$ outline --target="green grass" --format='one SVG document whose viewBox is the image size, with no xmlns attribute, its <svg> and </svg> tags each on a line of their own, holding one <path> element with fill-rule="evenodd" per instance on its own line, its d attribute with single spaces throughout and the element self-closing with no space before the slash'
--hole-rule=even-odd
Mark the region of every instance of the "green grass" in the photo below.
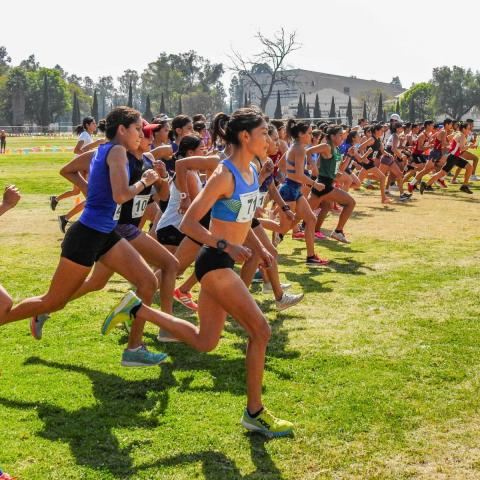
<svg viewBox="0 0 480 480">
<path fill-rule="evenodd" d="M 318 253 L 331 259 L 330 268 L 310 272 L 304 267 L 304 244 L 287 239 L 279 248 L 281 277 L 307 293 L 304 303 L 277 316 L 271 300 L 253 287 L 255 296 L 272 325 L 273 335 L 268 352 L 265 379 L 265 402 L 275 413 L 296 422 L 295 438 L 269 441 L 244 433 L 238 422 L 245 403 L 244 378 L 245 335 L 235 323 L 229 323 L 217 351 L 201 355 L 182 345 L 165 345 L 171 359 L 159 369 L 127 370 L 118 366 L 125 335 L 119 331 L 104 339 L 98 332 L 105 314 L 129 286 L 116 276 L 104 291 L 78 300 L 53 316 L 40 343 L 31 339 L 26 321 L 1 328 L 0 343 L 0 466 L 22 479 L 259 479 L 341 479 L 480 478 L 480 412 L 480 351 L 479 338 L 480 252 L 479 188 L 468 198 L 452 186 L 448 192 L 424 196 L 404 205 L 381 206 L 377 192 L 356 193 L 357 210 L 346 229 L 353 242 L 349 247 L 329 241 L 318 242 Z M 45 292 L 57 261 L 61 239 L 54 214 L 48 209 L 48 195 L 69 188 L 57 174 L 60 167 L 71 155 L 1 156 L 0 184 L 17 183 L 24 195 L 19 207 L 0 219 L 0 281 L 16 300 Z M 145 338 L 149 347 L 158 350 L 154 329 L 148 326 Z M 186 310 L 178 307 L 176 315 L 193 319 Z M 336 217 L 329 217 L 325 227 L 333 228 Z M 67 200 L 60 213 L 73 206 Z"/>
</svg>

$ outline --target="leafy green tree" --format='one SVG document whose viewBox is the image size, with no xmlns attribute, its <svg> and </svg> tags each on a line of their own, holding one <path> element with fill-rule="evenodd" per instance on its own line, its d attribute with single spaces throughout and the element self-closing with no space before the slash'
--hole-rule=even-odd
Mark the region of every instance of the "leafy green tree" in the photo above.
<svg viewBox="0 0 480 480">
<path fill-rule="evenodd" d="M 426 119 L 433 117 L 433 105 L 434 101 L 433 97 L 434 93 L 434 87 L 431 83 L 423 82 L 415 85 L 402 95 L 401 112 L 401 116 L 408 117 L 410 121 L 414 122 L 417 121 L 423 121 Z"/>
<path fill-rule="evenodd" d="M 5 107 L 7 113 L 6 118 L 15 126 L 19 126 L 24 125 L 25 121 L 27 89 L 28 87 L 27 73 L 23 67 L 14 67 L 9 71 L 6 83 L 5 90 L 7 99 Z"/>
</svg>

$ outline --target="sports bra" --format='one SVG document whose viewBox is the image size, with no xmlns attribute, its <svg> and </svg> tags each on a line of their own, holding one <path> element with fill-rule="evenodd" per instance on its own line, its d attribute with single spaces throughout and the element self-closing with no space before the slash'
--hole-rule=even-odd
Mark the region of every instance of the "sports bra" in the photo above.
<svg viewBox="0 0 480 480">
<path fill-rule="evenodd" d="M 254 216 L 257 206 L 259 198 L 259 193 L 258 174 L 254 164 L 250 162 L 250 169 L 253 174 L 253 180 L 252 184 L 248 184 L 235 166 L 228 158 L 220 162 L 220 163 L 226 166 L 232 174 L 234 178 L 234 190 L 230 198 L 226 198 L 218 199 L 212 207 L 211 214 L 212 218 L 228 222 L 236 222 L 241 223 L 250 222 Z"/>
</svg>

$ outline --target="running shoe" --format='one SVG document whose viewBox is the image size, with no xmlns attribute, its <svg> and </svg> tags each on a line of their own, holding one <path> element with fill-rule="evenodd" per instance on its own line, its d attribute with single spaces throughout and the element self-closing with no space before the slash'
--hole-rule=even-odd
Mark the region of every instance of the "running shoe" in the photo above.
<svg viewBox="0 0 480 480">
<path fill-rule="evenodd" d="M 69 222 L 68 221 L 65 217 L 65 215 L 60 215 L 58 218 L 59 227 L 61 231 L 61 232 L 65 234 L 66 228 Z"/>
<path fill-rule="evenodd" d="M 425 191 L 432 192 L 434 191 L 434 188 L 430 185 L 427 184 L 426 189 L 425 187 Z"/>
<path fill-rule="evenodd" d="M 292 239 L 299 240 L 303 240 L 305 237 L 305 233 L 303 231 L 299 231 L 292 234 Z"/>
<path fill-rule="evenodd" d="M 56 211 L 55 210 L 59 202 L 57 200 L 55 196 L 50 196 L 50 207 L 52 211 Z"/>
<path fill-rule="evenodd" d="M 142 304 L 142 301 L 136 295 L 133 291 L 129 291 L 123 298 L 119 303 L 109 314 L 106 318 L 102 326 L 101 331 L 103 335 L 109 334 L 118 324 L 128 321 L 132 317 L 131 312 L 133 308 Z"/>
<path fill-rule="evenodd" d="M 273 291 L 272 286 L 270 282 L 266 283 L 264 283 L 262 293 L 264 294 L 268 294 L 273 293 Z M 292 287 L 290 283 L 281 283 L 280 285 L 281 289 L 285 291 L 286 290 Z"/>
<path fill-rule="evenodd" d="M 31 333 L 34 338 L 38 340 L 41 340 L 42 336 L 43 327 L 45 323 L 50 317 L 50 316 L 47 312 L 46 314 L 42 314 L 32 317 L 30 323 Z M 0 479 L 1 480 L 1 476 Z"/>
<path fill-rule="evenodd" d="M 323 239 L 327 238 L 325 234 L 324 234 L 320 231 L 316 231 L 314 235 L 316 239 L 320 240 L 324 240 Z"/>
<path fill-rule="evenodd" d="M 270 412 L 265 407 L 260 414 L 254 418 L 250 416 L 246 409 L 241 419 L 241 423 L 248 431 L 257 432 L 264 435 L 269 438 L 289 436 L 293 433 L 293 424 L 289 421 L 278 419 Z"/>
<path fill-rule="evenodd" d="M 412 195 L 405 192 L 403 193 L 399 196 L 399 200 L 402 201 L 408 201 L 411 197 Z"/>
<path fill-rule="evenodd" d="M 278 311 L 282 311 L 291 307 L 297 304 L 303 299 L 304 295 L 303 293 L 299 294 L 289 294 L 285 292 L 284 292 L 281 299 L 280 300 L 276 300 L 276 307 Z"/>
<path fill-rule="evenodd" d="M 346 244 L 350 244 L 351 243 L 345 236 L 343 232 L 336 232 L 335 230 L 330 234 L 330 238 L 334 239 L 338 241 Z"/>
<path fill-rule="evenodd" d="M 257 269 L 254 276 L 252 280 L 252 283 L 262 283 L 263 281 L 263 277 L 260 271 L 260 270 Z"/>
<path fill-rule="evenodd" d="M 460 187 L 460 191 L 465 192 L 463 193 L 473 194 L 473 192 L 469 187 L 469 186 L 464 184 Z"/>
<path fill-rule="evenodd" d="M 160 329 L 158 334 L 157 339 L 159 342 L 168 343 L 179 342 L 179 340 L 173 336 L 168 332 L 166 330 Z"/>
<path fill-rule="evenodd" d="M 423 181 L 421 181 L 420 186 L 420 194 L 424 195 L 423 194 L 426 189 L 427 185 L 424 181 Z"/>
<path fill-rule="evenodd" d="M 169 356 L 164 353 L 155 353 L 151 352 L 143 345 L 136 350 L 132 350 L 124 349 L 122 356 L 121 365 L 125 367 L 147 367 L 159 365 L 161 363 Z"/>
<path fill-rule="evenodd" d="M 187 308 L 194 311 L 198 311 L 198 305 L 192 300 L 192 296 L 190 292 L 181 292 L 179 288 L 176 288 L 173 293 L 173 298 L 183 305 Z"/>
<path fill-rule="evenodd" d="M 480 179 L 478 176 L 474 175 L 473 174 L 470 178 L 471 181 L 479 181 Z"/>
<path fill-rule="evenodd" d="M 442 188 L 445 189 L 449 188 L 448 187 L 444 180 L 442 179 L 438 179 L 436 183 Z"/>
<path fill-rule="evenodd" d="M 315 254 L 316 255 L 310 256 L 312 257 L 307 257 L 306 261 L 306 265 L 312 267 L 325 266 L 329 264 L 329 260 L 325 259 L 322 259 Z"/>
</svg>

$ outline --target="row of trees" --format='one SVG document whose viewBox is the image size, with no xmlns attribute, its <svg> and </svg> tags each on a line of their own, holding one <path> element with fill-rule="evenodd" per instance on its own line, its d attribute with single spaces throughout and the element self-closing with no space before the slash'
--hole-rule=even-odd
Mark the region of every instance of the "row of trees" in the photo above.
<svg viewBox="0 0 480 480">
<path fill-rule="evenodd" d="M 179 54 L 171 54 L 163 53 L 141 73 L 128 68 L 115 82 L 112 76 L 101 77 L 96 81 L 87 76 L 82 78 L 74 74 L 68 74 L 59 64 L 52 68 L 41 67 L 33 54 L 17 66 L 12 66 L 10 58 L 5 47 L 0 47 L 0 123 L 18 126 L 33 123 L 45 126 L 53 122 L 77 123 L 82 116 L 92 114 L 97 118 L 103 118 L 112 107 L 125 104 L 137 108 L 150 119 L 155 111 L 174 115 L 180 113 L 194 114 L 200 112 L 213 113 L 224 109 L 226 93 L 220 79 L 224 72 L 223 64 L 213 64 L 193 51 Z"/>
</svg>

